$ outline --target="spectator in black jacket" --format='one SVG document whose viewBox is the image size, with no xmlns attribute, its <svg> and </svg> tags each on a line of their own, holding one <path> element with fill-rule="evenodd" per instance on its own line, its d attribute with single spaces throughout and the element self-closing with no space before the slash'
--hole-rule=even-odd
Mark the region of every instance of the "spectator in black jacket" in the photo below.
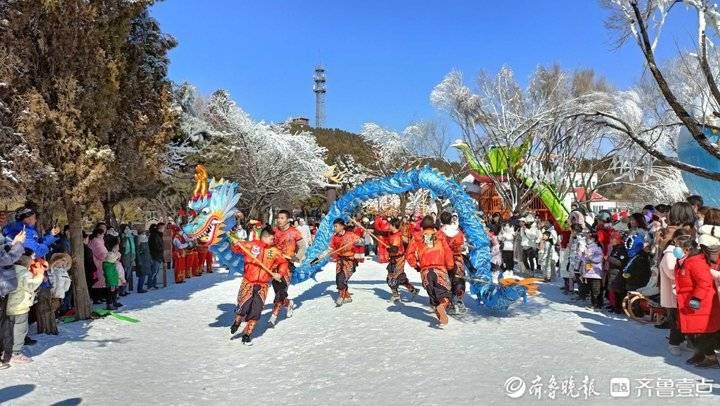
<svg viewBox="0 0 720 406">
<path fill-rule="evenodd" d="M 96 281 L 95 274 L 97 270 L 94 259 L 92 250 L 90 249 L 88 245 L 90 241 L 90 234 L 83 232 L 84 261 L 84 268 L 87 286 L 89 290 L 91 299 L 95 305 L 101 303 L 101 299 L 97 289 L 92 289 L 92 287 Z"/>
<path fill-rule="evenodd" d="M 159 272 L 162 267 L 164 259 L 163 250 L 163 240 L 164 224 L 151 224 L 149 231 L 149 248 L 152 261 L 151 264 L 151 272 L 147 281 L 148 289 L 158 289 L 157 282 L 157 277 Z"/>
</svg>

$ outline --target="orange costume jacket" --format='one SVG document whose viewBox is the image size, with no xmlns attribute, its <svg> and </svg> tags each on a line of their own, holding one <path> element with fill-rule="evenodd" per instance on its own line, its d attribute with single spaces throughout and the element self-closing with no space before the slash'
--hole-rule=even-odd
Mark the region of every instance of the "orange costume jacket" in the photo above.
<svg viewBox="0 0 720 406">
<path fill-rule="evenodd" d="M 343 248 L 341 251 L 337 252 L 332 256 L 334 260 L 341 258 L 348 260 L 354 258 L 354 244 L 361 238 L 353 232 L 346 230 L 342 235 L 334 234 L 330 242 L 330 248 L 334 251 Z"/>
<path fill-rule="evenodd" d="M 433 230 L 425 230 L 421 233 L 416 234 L 409 244 L 406 255 L 407 262 L 413 267 L 422 271 L 433 268 L 445 270 L 453 269 L 455 263 L 453 253 L 443 233 Z"/>
<path fill-rule="evenodd" d="M 299 231 L 293 227 L 289 227 L 285 231 L 277 227 L 274 228 L 275 238 L 275 244 L 280 251 L 286 256 L 292 258 L 297 254 L 298 248 L 298 242 L 302 240 L 303 238 Z"/>
<path fill-rule="evenodd" d="M 441 230 L 448 242 L 448 244 L 452 251 L 454 256 L 461 256 L 462 254 L 463 246 L 465 242 L 465 238 L 463 232 L 458 229 L 446 229 L 444 226 Z"/>
<path fill-rule="evenodd" d="M 284 258 L 280 250 L 274 246 L 269 246 L 260 240 L 252 241 L 237 241 L 232 244 L 231 248 L 234 253 L 245 255 L 244 280 L 250 283 L 266 284 L 272 279 L 272 276 L 264 270 L 258 263 L 262 263 L 267 268 L 274 272 L 278 273 L 285 279 L 289 274 L 288 262 Z M 241 244 L 252 256 L 248 255 L 244 250 L 240 248 Z"/>
<path fill-rule="evenodd" d="M 392 233 L 387 236 L 387 242 L 389 246 L 388 250 L 390 257 L 399 257 L 404 255 L 405 251 L 404 236 L 402 231 L 397 231 L 399 232 Z"/>
</svg>

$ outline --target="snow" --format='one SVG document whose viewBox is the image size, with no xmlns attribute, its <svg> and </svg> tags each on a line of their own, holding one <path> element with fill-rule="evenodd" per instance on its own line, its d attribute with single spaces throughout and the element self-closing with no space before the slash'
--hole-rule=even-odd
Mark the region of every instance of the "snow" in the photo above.
<svg viewBox="0 0 720 406">
<path fill-rule="evenodd" d="M 141 295 L 133 294 L 122 301 L 128 306 L 124 313 L 142 320 L 134 325 L 111 318 L 62 325 L 60 337 L 38 336 L 39 344 L 28 349 L 35 362 L 1 371 L 0 400 L 15 405 L 62 404 L 230 404 L 257 405 L 273 404 L 396 405 L 404 404 L 443 405 L 532 403 L 528 394 L 518 401 L 505 396 L 504 381 L 516 375 L 528 383 L 538 375 L 547 383 L 553 374 L 556 379 L 573 376 L 578 386 L 586 375 L 593 380 L 597 394 L 588 403 L 609 404 L 609 378 L 618 376 L 634 379 L 680 378 L 720 380 L 718 371 L 701 371 L 685 366 L 684 357 L 668 356 L 664 337 L 668 331 L 586 310 L 566 303 L 557 286 L 542 285 L 540 296 L 512 309 L 510 315 L 492 315 L 474 305 L 463 320 L 452 319 L 445 330 L 436 329 L 424 293 L 413 302 L 390 306 L 383 265 L 368 262 L 361 264 L 350 284 L 354 302 L 335 309 L 334 273 L 330 266 L 311 280 L 290 288 L 298 306 L 293 319 L 282 319 L 275 329 L 264 328 L 271 305 L 267 305 L 252 347 L 243 346 L 239 340 L 231 340 L 229 331 L 239 279 L 230 280 L 226 273 L 216 273 Z M 689 404 L 687 399 L 658 400 L 646 397 L 625 399 L 624 404 Z M 716 396 L 691 400 L 692 404 L 718 404 Z M 419 286 L 418 272 L 407 270 L 412 282 Z M 558 394 L 559 403 L 569 404 L 571 400 Z"/>
</svg>

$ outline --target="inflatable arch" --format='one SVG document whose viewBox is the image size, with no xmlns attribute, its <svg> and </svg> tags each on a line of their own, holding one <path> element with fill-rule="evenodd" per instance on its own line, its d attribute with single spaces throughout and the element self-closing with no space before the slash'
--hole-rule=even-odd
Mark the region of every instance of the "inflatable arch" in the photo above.
<svg viewBox="0 0 720 406">
<path fill-rule="evenodd" d="M 470 247 L 469 258 L 473 269 L 468 268 L 470 289 L 485 306 L 494 310 L 505 310 L 513 302 L 521 298 L 525 300 L 528 291 L 524 286 L 513 284 L 494 284 L 491 272 L 489 240 L 479 219 L 476 202 L 466 193 L 458 183 L 440 173 L 438 170 L 426 166 L 420 168 L 402 171 L 386 177 L 370 180 L 352 189 L 340 197 L 329 209 L 327 214 L 321 222 L 313 243 L 307 250 L 304 262 L 298 266 L 293 274 L 293 283 L 301 282 L 310 278 L 328 262 L 328 257 L 313 265 L 311 261 L 324 253 L 330 242 L 333 232 L 332 222 L 337 218 L 348 220 L 362 202 L 385 195 L 402 193 L 419 189 L 429 189 L 437 195 L 448 198 L 458 215 L 460 225 L 463 229 Z"/>
</svg>

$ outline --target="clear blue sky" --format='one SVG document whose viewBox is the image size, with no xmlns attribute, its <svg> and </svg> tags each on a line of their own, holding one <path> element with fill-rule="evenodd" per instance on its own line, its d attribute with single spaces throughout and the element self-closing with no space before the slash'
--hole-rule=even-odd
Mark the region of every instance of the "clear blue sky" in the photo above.
<svg viewBox="0 0 720 406">
<path fill-rule="evenodd" d="M 291 116 L 314 117 L 313 68 L 319 62 L 326 66 L 328 78 L 327 126 L 356 131 L 366 122 L 373 121 L 395 129 L 403 129 L 409 122 L 441 115 L 430 105 L 429 95 L 434 86 L 452 69 L 462 70 L 469 81 L 480 70 L 495 72 L 505 63 L 524 81 L 538 64 L 558 63 L 569 69 L 592 67 L 619 87 L 628 87 L 642 74 L 642 61 L 639 49 L 631 42 L 619 50 L 614 48 L 613 34 L 604 27 L 605 12 L 595 0 L 447 0 L 443 1 L 377 0 L 350 1 L 340 0 L 165 0 L 154 7 L 153 12 L 164 30 L 179 39 L 179 45 L 171 54 L 170 77 L 176 81 L 190 81 L 207 94 L 217 88 L 228 89 L 238 103 L 256 119 L 281 121 Z M 695 35 L 689 13 L 677 9 L 671 30 L 663 36 L 661 54 L 674 53 L 679 45 Z"/>
</svg>

